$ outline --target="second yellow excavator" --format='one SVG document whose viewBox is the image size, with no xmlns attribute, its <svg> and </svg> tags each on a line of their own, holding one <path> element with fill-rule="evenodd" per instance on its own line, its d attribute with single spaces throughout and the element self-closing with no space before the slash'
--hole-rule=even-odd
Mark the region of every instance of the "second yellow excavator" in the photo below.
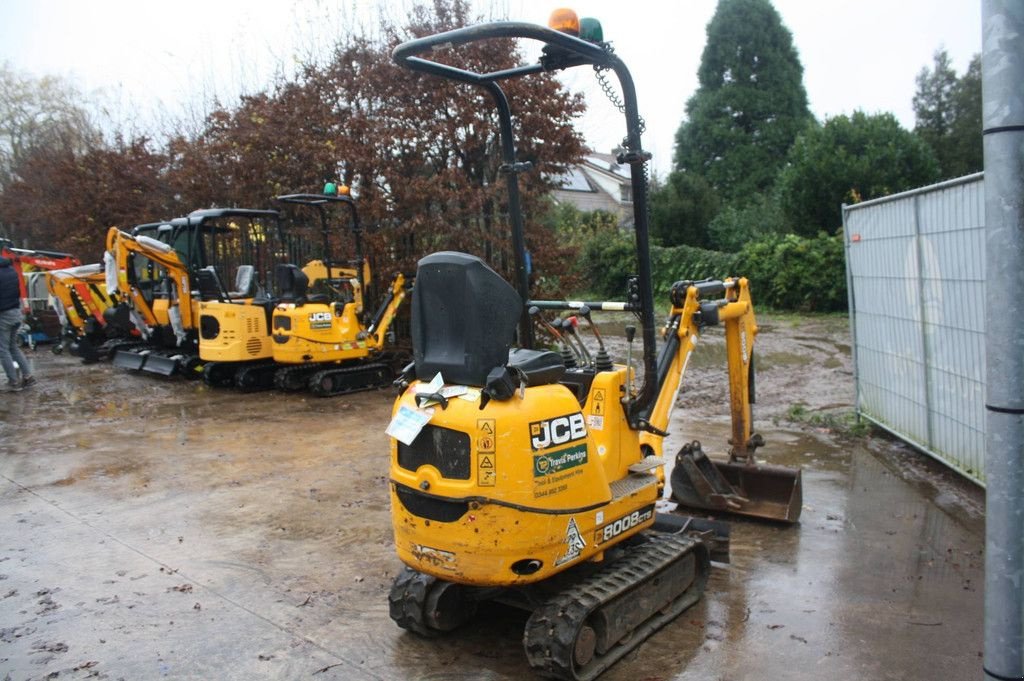
<svg viewBox="0 0 1024 681">
<path fill-rule="evenodd" d="M 274 374 L 275 387 L 287 391 L 308 389 L 316 396 L 336 395 L 391 384 L 404 358 L 393 350 L 392 322 L 411 285 L 400 271 L 394 275 L 376 311 L 371 316 L 364 306 L 364 296 L 370 280 L 370 267 L 362 251 L 361 231 L 355 202 L 347 188 L 328 183 L 323 194 L 294 194 L 277 197 L 283 203 L 315 209 L 319 215 L 323 242 L 322 259 L 312 260 L 302 268 L 286 263 L 275 266 L 275 280 L 280 301 L 273 313 L 273 359 L 280 367 Z M 353 259 L 332 258 L 326 206 L 346 207 L 349 212 L 354 254 Z"/>
</svg>

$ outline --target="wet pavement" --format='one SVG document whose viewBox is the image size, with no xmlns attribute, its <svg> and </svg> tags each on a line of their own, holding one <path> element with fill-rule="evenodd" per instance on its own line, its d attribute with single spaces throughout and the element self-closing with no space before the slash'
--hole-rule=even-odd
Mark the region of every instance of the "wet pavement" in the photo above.
<svg viewBox="0 0 1024 681">
<path fill-rule="evenodd" d="M 0 398 L 0 679 L 531 679 L 521 648 L 524 614 L 497 605 L 465 629 L 429 642 L 401 631 L 387 617 L 387 590 L 400 565 L 393 552 L 388 508 L 386 427 L 393 397 L 387 390 L 329 399 L 271 393 L 245 395 L 186 382 L 131 375 L 106 365 L 85 366 L 41 348 L 35 356 L 39 386 Z M 845 437 L 825 420 L 793 422 L 793 411 L 827 414 L 852 404 L 848 341 L 841 326 L 778 321 L 762 325 L 757 416 L 768 445 L 760 452 L 772 463 L 803 467 L 805 508 L 799 525 L 791 527 L 736 520 L 732 528 L 732 564 L 714 567 L 705 599 L 643 644 L 601 678 L 632 681 L 670 679 L 969 679 L 981 673 L 983 512 L 980 491 L 884 436 Z M 728 432 L 724 385 L 712 337 L 689 371 L 666 451 L 698 438 L 719 455 Z"/>
</svg>

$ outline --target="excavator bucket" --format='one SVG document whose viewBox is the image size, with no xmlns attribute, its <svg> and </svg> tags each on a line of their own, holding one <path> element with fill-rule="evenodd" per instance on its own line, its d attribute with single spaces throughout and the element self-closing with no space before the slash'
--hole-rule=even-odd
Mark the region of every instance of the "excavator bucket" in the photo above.
<svg viewBox="0 0 1024 681">
<path fill-rule="evenodd" d="M 703 451 L 698 441 L 683 446 L 677 455 L 671 477 L 672 497 L 683 506 L 790 523 L 798 522 L 802 506 L 802 485 L 800 469 L 755 463 L 752 456 L 747 462 L 725 462 L 712 460 Z"/>
</svg>

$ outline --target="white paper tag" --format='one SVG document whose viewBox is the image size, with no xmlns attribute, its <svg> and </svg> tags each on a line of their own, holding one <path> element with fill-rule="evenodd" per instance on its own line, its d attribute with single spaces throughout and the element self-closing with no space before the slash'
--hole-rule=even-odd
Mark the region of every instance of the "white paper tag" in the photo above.
<svg viewBox="0 0 1024 681">
<path fill-rule="evenodd" d="M 477 388 L 470 388 L 466 387 L 466 393 L 458 395 L 459 399 L 460 399 L 472 402 L 476 402 L 480 400 L 481 390 Z"/>
<path fill-rule="evenodd" d="M 467 386 L 455 385 L 447 386 L 441 389 L 440 394 L 445 397 L 450 399 L 451 398 L 463 395 L 468 393 L 469 389 Z"/>
<path fill-rule="evenodd" d="M 430 394 L 439 392 L 444 385 L 443 377 L 439 371 L 432 380 L 428 384 L 420 383 L 416 386 L 416 394 Z"/>
<path fill-rule="evenodd" d="M 415 409 L 402 405 L 391 421 L 386 431 L 388 435 L 397 439 L 407 445 L 411 445 L 421 430 L 430 420 L 434 413 L 434 409 Z"/>
</svg>

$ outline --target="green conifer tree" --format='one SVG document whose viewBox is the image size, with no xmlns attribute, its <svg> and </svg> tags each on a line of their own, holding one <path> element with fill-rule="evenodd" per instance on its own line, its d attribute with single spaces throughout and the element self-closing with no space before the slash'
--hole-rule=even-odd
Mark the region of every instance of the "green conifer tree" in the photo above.
<svg viewBox="0 0 1024 681">
<path fill-rule="evenodd" d="M 803 70 L 790 33 L 769 0 L 719 0 L 717 9 L 707 28 L 707 41 L 698 75 L 699 88 L 686 105 L 687 117 L 676 133 L 675 169 L 702 175 L 725 201 L 741 200 L 770 188 L 793 140 L 813 121 L 802 80 Z"/>
</svg>

